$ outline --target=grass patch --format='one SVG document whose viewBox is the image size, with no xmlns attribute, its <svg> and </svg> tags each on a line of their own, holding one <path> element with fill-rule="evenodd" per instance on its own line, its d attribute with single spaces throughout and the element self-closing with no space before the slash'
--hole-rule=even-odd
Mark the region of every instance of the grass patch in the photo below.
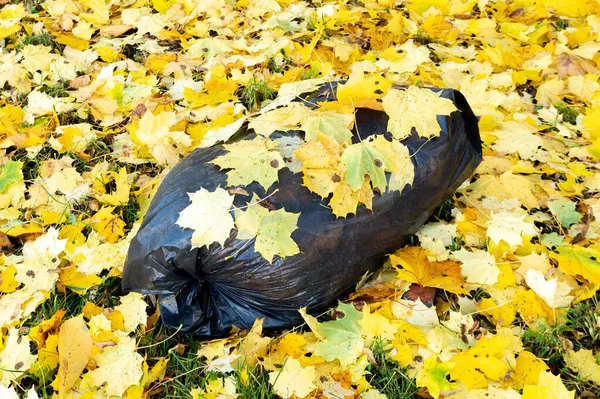
<svg viewBox="0 0 600 399">
<path fill-rule="evenodd" d="M 456 206 L 453 198 L 451 197 L 444 200 L 440 205 L 434 212 L 435 218 L 430 218 L 429 222 L 430 221 L 437 221 L 442 220 L 448 222 L 452 221 L 454 217 L 452 215 L 452 211 Z"/>
<path fill-rule="evenodd" d="M 245 373 L 237 370 L 236 375 L 238 398 L 243 399 L 273 399 L 277 398 L 270 385 L 268 372 L 261 367 L 257 366 L 253 368 L 245 368 Z"/>
<path fill-rule="evenodd" d="M 564 122 L 574 125 L 576 124 L 576 120 L 579 113 L 577 109 L 574 107 L 564 103 L 559 103 L 555 105 L 558 112 L 558 114 L 562 116 Z"/>
<path fill-rule="evenodd" d="M 415 379 L 408 376 L 407 370 L 391 359 L 386 355 L 383 342 L 379 340 L 375 342 L 372 351 L 377 364 L 370 364 L 367 368 L 371 375 L 369 380 L 369 384 L 384 394 L 389 398 L 402 399 L 416 398 L 418 390 Z"/>
<path fill-rule="evenodd" d="M 533 353 L 538 357 L 544 360 L 553 371 L 559 371 L 564 365 L 563 354 L 565 342 L 565 338 L 561 335 L 565 332 L 564 326 L 551 326 L 540 321 L 537 325 L 525 330 L 522 337 L 523 346 L 527 350 Z"/>
<path fill-rule="evenodd" d="M 596 350 L 600 348 L 600 329 L 597 327 L 600 316 L 599 296 L 597 295 L 586 301 L 581 302 L 574 305 L 569 310 L 566 316 L 564 326 L 571 341 L 574 345 L 576 350 L 583 348 Z"/>
<path fill-rule="evenodd" d="M 170 357 L 167 367 L 165 378 L 150 385 L 148 395 L 163 398 L 184 398 L 188 399 L 191 397 L 189 393 L 192 388 L 203 388 L 208 380 L 216 378 L 217 374 L 213 372 L 205 372 L 205 364 L 196 355 L 200 342 L 190 334 L 176 334 L 165 327 L 162 323 L 158 322 L 154 328 L 141 335 L 138 343 L 140 350 L 146 357 L 150 368 L 162 357 Z"/>
<path fill-rule="evenodd" d="M 259 108 L 263 101 L 275 98 L 276 94 L 268 85 L 266 82 L 257 80 L 258 79 L 254 78 L 249 84 L 238 89 L 237 95 L 249 111 L 253 111 Z"/>
<path fill-rule="evenodd" d="M 415 41 L 423 45 L 426 45 L 430 43 L 431 41 L 428 35 L 423 31 L 419 29 L 415 37 Z"/>
<path fill-rule="evenodd" d="M 24 149 L 16 149 L 12 156 L 12 160 L 23 162 L 22 170 L 24 181 L 29 182 L 33 182 L 39 175 L 39 169 L 42 162 L 49 160 L 60 158 L 58 152 L 48 145 L 45 145 L 37 154 L 34 158 L 30 158 L 28 152 Z"/>
<path fill-rule="evenodd" d="M 132 228 L 134 223 L 140 218 L 140 206 L 138 202 L 134 198 L 127 203 L 127 204 L 123 206 L 117 207 L 117 212 L 121 213 L 123 221 L 126 223 L 126 229 L 128 232 Z"/>
<path fill-rule="evenodd" d="M 42 31 L 35 34 L 25 36 L 16 43 L 15 50 L 20 51 L 27 45 L 42 45 L 50 47 L 55 50 L 62 52 L 64 47 L 55 41 L 52 35 L 46 31 Z M 31 6 L 35 9 L 38 6 Z M 32 7 L 26 7 L 31 8 Z"/>
<path fill-rule="evenodd" d="M 565 353 L 572 347 L 576 351 L 582 349 L 597 351 L 600 347 L 600 332 L 597 327 L 599 295 L 579 303 L 570 308 L 561 323 L 554 327 L 540 321 L 537 325 L 526 329 L 521 338 L 525 349 L 533 353 L 538 357 L 546 361 L 553 373 L 560 375 L 565 385 L 568 389 L 576 391 L 576 397 L 589 398 L 600 396 L 600 387 L 593 383 L 582 378 L 579 374 L 575 373 L 567 367 L 564 358 Z"/>
</svg>

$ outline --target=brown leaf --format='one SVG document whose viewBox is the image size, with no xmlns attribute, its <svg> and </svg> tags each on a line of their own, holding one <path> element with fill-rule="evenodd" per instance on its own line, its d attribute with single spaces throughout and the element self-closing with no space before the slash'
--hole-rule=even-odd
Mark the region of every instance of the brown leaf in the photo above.
<svg viewBox="0 0 600 399">
<path fill-rule="evenodd" d="M 580 205 L 584 210 L 585 214 L 583 221 L 583 227 L 581 231 L 575 236 L 571 242 L 571 244 L 575 244 L 579 242 L 584 240 L 590 226 L 591 222 L 594 218 L 594 216 L 592 208 L 587 206 L 585 203 L 581 202 Z"/>
<path fill-rule="evenodd" d="M 553 64 L 555 64 L 559 75 L 559 79 L 562 79 L 567 76 L 573 76 L 584 75 L 588 73 L 600 74 L 600 71 L 595 67 L 594 63 L 582 57 L 572 54 L 563 53 L 558 56 L 558 60 Z"/>
<path fill-rule="evenodd" d="M 412 283 L 408 291 L 403 295 L 403 299 L 409 299 L 413 301 L 420 299 L 428 307 L 432 306 L 437 290 L 437 288 L 431 287 L 425 287 L 418 285 L 420 284 Z"/>
<path fill-rule="evenodd" d="M 147 110 L 147 108 L 143 103 L 139 103 L 131 113 L 130 116 L 133 119 L 140 119 L 144 114 Z"/>
<path fill-rule="evenodd" d="M 56 379 L 60 399 L 66 398 L 68 392 L 80 376 L 89 360 L 92 348 L 92 340 L 88 328 L 85 323 L 81 314 L 80 316 L 67 320 L 61 327 L 59 334 L 58 352 L 59 356 L 59 367 Z"/>
<path fill-rule="evenodd" d="M 100 36 L 112 38 L 121 36 L 121 35 L 129 30 L 135 28 L 133 27 L 134 26 L 121 24 L 122 25 L 110 25 L 103 28 L 99 31 Z"/>
<path fill-rule="evenodd" d="M 229 189 L 228 188 L 228 193 L 234 195 L 234 194 L 238 194 L 246 196 L 249 196 L 249 193 L 244 189 L 240 187 L 237 188 Z"/>
<path fill-rule="evenodd" d="M 365 302 L 370 303 L 380 301 L 389 298 L 393 296 L 397 293 L 396 289 L 380 283 L 371 286 L 365 287 L 354 293 L 349 296 L 349 299 L 354 301 L 361 302 Z"/>
<path fill-rule="evenodd" d="M 76 89 L 87 86 L 90 84 L 90 77 L 87 75 L 83 75 L 75 78 L 70 81 L 69 87 L 75 89 Z"/>
<path fill-rule="evenodd" d="M 9 238 L 4 232 L 0 232 L 0 254 L 4 253 L 7 254 L 11 252 L 12 252 L 12 250 L 13 246 Z"/>
</svg>

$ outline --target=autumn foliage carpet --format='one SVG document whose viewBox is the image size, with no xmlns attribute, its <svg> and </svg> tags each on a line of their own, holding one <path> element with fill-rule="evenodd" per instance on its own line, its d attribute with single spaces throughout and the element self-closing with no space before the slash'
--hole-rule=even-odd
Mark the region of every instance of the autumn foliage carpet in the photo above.
<svg viewBox="0 0 600 399">
<path fill-rule="evenodd" d="M 600 3 L 596 0 L 443 0 L 313 1 L 272 0 L 0 0 L 0 398 L 37 398 L 336 398 L 592 398 L 600 396 L 600 243 L 600 81 Z M 364 277 L 354 293 L 334 310 L 318 316 L 303 313 L 306 323 L 292 330 L 264 336 L 260 319 L 250 331 L 236 331 L 228 338 L 205 343 L 162 327 L 154 298 L 120 292 L 120 278 L 127 249 L 163 176 L 192 149 L 224 141 L 263 106 L 279 101 L 282 106 L 315 85 L 348 77 L 345 99 L 313 111 L 323 120 L 303 127 L 313 146 L 340 145 L 352 124 L 354 106 L 377 106 L 402 94 L 389 90 L 391 84 L 460 89 L 478 116 L 485 156 L 477 171 L 410 241 L 410 245 L 395 252 L 375 275 Z M 351 217 L 358 207 L 368 206 L 375 179 L 349 182 L 352 204 L 332 209 L 341 217 Z M 413 118 L 408 130 L 422 122 L 435 141 L 435 116 L 451 111 L 429 106 Z M 419 287 L 437 288 L 435 297 L 419 298 Z M 312 151 L 295 153 L 306 169 Z M 286 126 L 284 111 L 269 122 Z M 278 151 L 266 137 L 261 151 Z M 408 157 L 392 173 L 413 165 Z M 234 170 L 234 155 L 221 167 Z M 292 255 L 265 250 L 264 257 Z M 373 90 L 375 81 L 385 90 Z"/>
</svg>

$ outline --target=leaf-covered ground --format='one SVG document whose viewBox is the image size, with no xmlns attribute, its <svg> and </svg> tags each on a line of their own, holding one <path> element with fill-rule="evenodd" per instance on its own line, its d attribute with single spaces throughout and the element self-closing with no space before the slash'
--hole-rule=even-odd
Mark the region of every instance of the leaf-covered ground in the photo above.
<svg viewBox="0 0 600 399">
<path fill-rule="evenodd" d="M 145 0 L 0 0 L 0 323 L 0 398 L 235 398 L 440 398 L 590 398 L 600 396 L 599 234 L 600 196 L 600 21 L 598 0 L 441 1 Z M 319 83 L 349 77 L 367 82 L 375 76 L 384 82 L 460 89 L 479 117 L 485 156 L 475 175 L 441 206 L 423 228 L 337 310 L 315 317 L 304 314 L 306 325 L 272 336 L 263 336 L 259 320 L 250 332 L 236 332 L 228 339 L 204 343 L 163 328 L 152 299 L 120 292 L 120 278 L 127 248 L 162 177 L 180 159 L 195 149 L 227 138 L 261 106 L 294 94 L 301 85 L 283 85 L 316 78 Z M 346 134 L 338 116 L 329 134 L 343 141 Z M 356 194 L 352 207 L 363 206 L 369 201 Z M 339 208 L 338 217 L 349 216 L 353 209 Z M 374 103 L 368 91 L 360 103 Z M 274 177 L 258 173 L 266 185 Z M 277 256 L 270 247 L 262 256 Z"/>
</svg>

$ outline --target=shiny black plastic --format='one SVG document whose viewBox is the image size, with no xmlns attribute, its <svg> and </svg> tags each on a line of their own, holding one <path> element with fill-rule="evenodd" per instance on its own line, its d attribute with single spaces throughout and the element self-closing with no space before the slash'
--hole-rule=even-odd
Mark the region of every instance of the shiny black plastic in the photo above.
<svg viewBox="0 0 600 399">
<path fill-rule="evenodd" d="M 278 189 L 276 193 L 268 197 L 270 207 L 301 214 L 292 237 L 301 250 L 300 254 L 282 259 L 276 256 L 271 264 L 255 251 L 253 241 L 235 240 L 235 229 L 223 246 L 215 243 L 208 247 L 190 249 L 191 231 L 175 224 L 180 212 L 189 205 L 189 194 L 205 187 L 209 192 L 226 185 L 226 174 L 208 161 L 225 153 L 223 145 L 196 150 L 174 167 L 162 182 L 138 232 L 130 246 L 124 270 L 123 290 L 160 295 L 161 320 L 167 326 L 205 338 L 226 336 L 232 327 L 249 328 L 257 318 L 264 318 L 264 328 L 289 328 L 302 322 L 298 309 L 306 306 L 310 313 L 320 313 L 351 292 L 363 275 L 382 266 L 385 256 L 397 249 L 426 222 L 436 208 L 471 175 L 481 160 L 481 146 L 477 120 L 462 94 L 457 91 L 433 89 L 454 102 L 458 109 L 449 116 L 437 116 L 442 129 L 440 137 L 428 141 L 417 136 L 416 132 L 403 142 L 409 148 L 415 168 L 414 183 L 403 190 L 374 195 L 372 212 L 361 205 L 356 215 L 338 218 L 325 206 L 326 202 L 302 186 L 301 174 L 294 174 L 286 168 L 279 170 L 279 182 L 274 184 L 267 193 L 255 182 L 245 188 L 251 196 L 235 195 L 234 206 L 244 206 L 255 192 L 261 199 Z M 388 118 L 385 113 L 368 109 L 359 109 L 355 116 L 361 138 L 376 134 L 385 134 Z M 312 102 L 332 100 L 334 87 L 328 85 L 306 98 Z M 252 139 L 256 133 L 243 127 L 232 140 Z M 280 134 L 304 136 L 302 132 L 294 131 Z"/>
</svg>

